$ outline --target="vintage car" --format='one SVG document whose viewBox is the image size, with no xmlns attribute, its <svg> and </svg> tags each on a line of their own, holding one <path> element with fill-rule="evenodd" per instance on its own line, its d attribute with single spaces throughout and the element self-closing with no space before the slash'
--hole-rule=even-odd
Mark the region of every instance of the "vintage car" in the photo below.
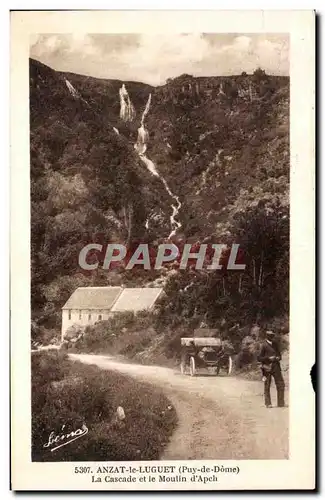
<svg viewBox="0 0 325 500">
<path fill-rule="evenodd" d="M 204 369 L 210 373 L 217 375 L 219 375 L 221 369 L 225 374 L 230 375 L 232 368 L 232 360 L 231 356 L 225 347 L 221 339 L 213 337 L 183 337 L 181 340 L 182 351 L 180 368 L 182 374 L 190 374 L 192 377 L 198 374 L 199 371 Z"/>
</svg>

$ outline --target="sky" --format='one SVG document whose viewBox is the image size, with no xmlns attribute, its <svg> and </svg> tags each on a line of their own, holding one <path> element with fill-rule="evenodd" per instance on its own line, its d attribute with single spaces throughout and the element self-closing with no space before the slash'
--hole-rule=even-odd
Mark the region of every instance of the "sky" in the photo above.
<svg viewBox="0 0 325 500">
<path fill-rule="evenodd" d="M 234 75 L 243 72 L 251 73 L 259 66 L 269 74 L 282 75 L 289 75 L 289 35 L 275 34 L 181 34 L 164 35 L 132 34 L 119 35 L 81 33 L 82 34 L 39 34 L 31 37 L 30 56 L 57 70 L 77 73 L 94 77 L 146 82 L 152 85 L 164 84 L 167 78 L 173 78 L 185 73 L 197 76 Z"/>
</svg>

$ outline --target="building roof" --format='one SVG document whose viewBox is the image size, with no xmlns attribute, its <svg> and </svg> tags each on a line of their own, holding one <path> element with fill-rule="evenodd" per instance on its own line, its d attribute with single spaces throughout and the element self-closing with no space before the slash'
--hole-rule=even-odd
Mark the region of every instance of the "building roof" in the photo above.
<svg viewBox="0 0 325 500">
<path fill-rule="evenodd" d="M 110 309 L 121 293 L 123 289 L 122 287 L 106 286 L 108 287 L 80 287 L 75 290 L 65 304 L 62 309 Z"/>
<path fill-rule="evenodd" d="M 137 311 L 151 309 L 155 303 L 163 289 L 164 288 L 128 288 L 108 286 L 106 287 L 80 287 L 75 290 L 65 304 L 62 309 L 96 309 L 111 310 L 112 312 L 133 311 Z"/>
<path fill-rule="evenodd" d="M 164 288 L 124 288 L 123 291 L 116 301 L 112 307 L 111 312 L 133 311 L 138 311 L 151 309 L 154 305 L 159 296 Z"/>
</svg>

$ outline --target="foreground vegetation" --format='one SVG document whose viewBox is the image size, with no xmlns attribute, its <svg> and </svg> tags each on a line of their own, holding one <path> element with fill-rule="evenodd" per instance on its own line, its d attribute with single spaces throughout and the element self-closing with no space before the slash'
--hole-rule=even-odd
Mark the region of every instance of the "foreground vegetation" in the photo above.
<svg viewBox="0 0 325 500">
<path fill-rule="evenodd" d="M 54 351 L 32 353 L 32 461 L 100 461 L 152 460 L 158 459 L 177 423 L 176 413 L 169 401 L 161 392 L 146 384 L 137 382 L 129 377 L 109 371 L 103 371 L 94 366 L 84 365 L 78 362 L 71 362 L 65 353 Z M 87 427 L 88 433 L 55 451 L 51 451 L 52 446 L 45 446 L 52 432 L 56 435 L 68 434 L 81 428 Z M 120 406 L 123 410 L 122 415 L 117 411 Z"/>
</svg>

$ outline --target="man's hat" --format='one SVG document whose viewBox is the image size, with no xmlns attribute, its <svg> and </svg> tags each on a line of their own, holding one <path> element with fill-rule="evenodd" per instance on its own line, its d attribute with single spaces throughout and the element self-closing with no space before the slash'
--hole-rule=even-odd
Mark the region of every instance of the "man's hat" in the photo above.
<svg viewBox="0 0 325 500">
<path fill-rule="evenodd" d="M 276 334 L 271 330 L 267 330 L 269 331 L 266 331 L 266 335 L 273 336 Z"/>
</svg>

